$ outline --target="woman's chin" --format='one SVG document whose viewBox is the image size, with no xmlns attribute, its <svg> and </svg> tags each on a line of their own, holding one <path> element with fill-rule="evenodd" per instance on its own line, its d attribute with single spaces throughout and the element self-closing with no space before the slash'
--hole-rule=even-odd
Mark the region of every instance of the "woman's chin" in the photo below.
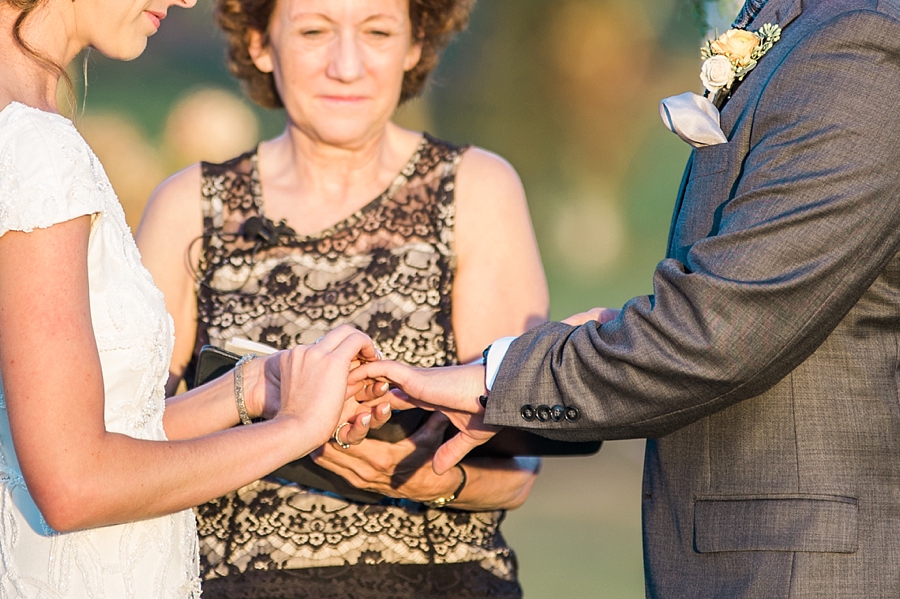
<svg viewBox="0 0 900 599">
<path fill-rule="evenodd" d="M 92 48 L 108 58 L 121 61 L 130 61 L 139 57 L 145 50 L 147 46 L 148 40 L 147 36 L 143 35 L 138 38 L 129 41 L 130 43 L 118 45 L 114 47 L 107 47 L 94 45 Z"/>
</svg>

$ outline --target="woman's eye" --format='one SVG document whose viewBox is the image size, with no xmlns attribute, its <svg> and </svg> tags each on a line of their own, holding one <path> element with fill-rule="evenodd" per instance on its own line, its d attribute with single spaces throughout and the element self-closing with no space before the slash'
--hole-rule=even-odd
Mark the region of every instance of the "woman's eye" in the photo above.
<svg viewBox="0 0 900 599">
<path fill-rule="evenodd" d="M 369 34 L 375 37 L 388 37 L 392 34 L 388 31 L 380 30 L 372 30 Z"/>
<path fill-rule="evenodd" d="M 320 29 L 307 29 L 300 32 L 305 37 L 315 37 L 320 36 L 324 31 Z"/>
</svg>

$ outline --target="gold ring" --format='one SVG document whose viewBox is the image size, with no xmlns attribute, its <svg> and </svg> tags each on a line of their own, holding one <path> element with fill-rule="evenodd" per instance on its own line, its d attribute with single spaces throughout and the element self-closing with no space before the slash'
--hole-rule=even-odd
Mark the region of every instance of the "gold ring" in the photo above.
<svg viewBox="0 0 900 599">
<path fill-rule="evenodd" d="M 346 426 L 351 424 L 348 422 L 344 422 L 337 427 L 334 432 L 332 437 L 334 441 L 338 444 L 341 449 L 349 449 L 351 446 L 351 444 L 342 442 L 339 437 L 340 431 Z"/>
</svg>

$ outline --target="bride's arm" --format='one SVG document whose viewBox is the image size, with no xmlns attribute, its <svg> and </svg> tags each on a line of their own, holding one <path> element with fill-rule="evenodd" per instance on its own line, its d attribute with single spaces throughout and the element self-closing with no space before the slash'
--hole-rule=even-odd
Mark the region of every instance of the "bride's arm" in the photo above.
<svg viewBox="0 0 900 599">
<path fill-rule="evenodd" d="M 365 335 L 347 328 L 333 332 L 319 344 L 248 363 L 248 389 L 255 398 L 280 387 L 281 412 L 269 422 L 232 429 L 191 440 L 168 442 L 144 441 L 106 431 L 104 416 L 104 389 L 100 362 L 92 327 L 88 285 L 87 254 L 90 223 L 86 216 L 29 233 L 9 232 L 0 237 L 0 372 L 15 450 L 30 493 L 51 527 L 64 531 L 154 517 L 196 505 L 256 479 L 325 443 L 342 417 L 350 361 L 361 351 L 374 357 L 374 349 Z M 212 407 L 203 414 L 220 413 L 215 426 L 230 426 L 237 423 L 234 400 L 231 376 L 195 393 L 197 400 Z M 352 430 L 356 440 L 365 427 L 360 423 Z"/>
</svg>

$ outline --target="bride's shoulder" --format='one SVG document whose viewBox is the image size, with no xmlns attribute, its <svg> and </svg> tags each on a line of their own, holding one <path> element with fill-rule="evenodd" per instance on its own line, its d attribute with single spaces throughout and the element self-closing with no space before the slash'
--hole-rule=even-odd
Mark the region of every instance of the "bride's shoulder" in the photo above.
<svg viewBox="0 0 900 599">
<path fill-rule="evenodd" d="M 26 231 L 64 220 L 80 213 L 98 212 L 102 210 L 102 184 L 101 167 L 85 141 L 67 117 L 14 103 L 0 111 L 0 215 L 3 221 L 0 232 L 13 228 Z"/>
<path fill-rule="evenodd" d="M 62 115 L 45 111 L 14 102 L 0 112 L 0 166 L 15 166 L 20 176 L 36 169 L 43 176 L 49 176 L 48 170 L 59 175 L 67 174 L 72 167 L 91 168 L 93 157 L 89 147 L 70 120 Z"/>
</svg>

